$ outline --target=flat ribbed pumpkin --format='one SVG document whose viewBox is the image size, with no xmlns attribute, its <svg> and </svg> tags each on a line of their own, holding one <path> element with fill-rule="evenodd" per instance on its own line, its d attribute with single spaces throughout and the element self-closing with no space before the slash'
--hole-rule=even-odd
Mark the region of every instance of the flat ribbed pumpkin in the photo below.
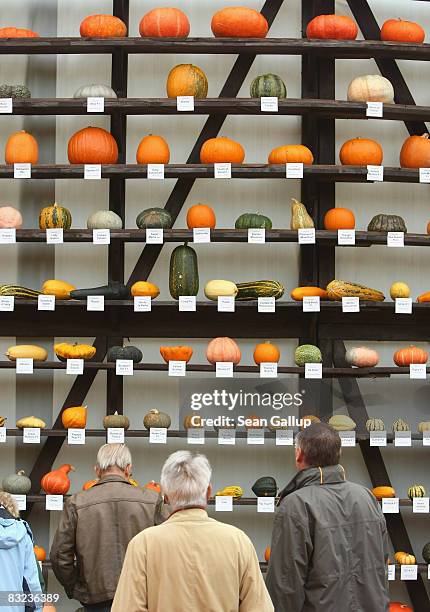
<svg viewBox="0 0 430 612">
<path fill-rule="evenodd" d="M 355 138 L 347 141 L 343 144 L 340 150 L 339 155 L 340 160 L 343 165 L 356 165 L 360 166 L 373 165 L 381 165 L 383 158 L 383 150 L 381 146 L 378 142 L 371 139 L 361 138 Z"/>
<path fill-rule="evenodd" d="M 23 163 L 37 164 L 39 154 L 37 141 L 32 135 L 23 130 L 21 130 L 10 135 L 6 143 L 5 152 L 5 160 L 6 164 Z"/>
<path fill-rule="evenodd" d="M 117 17 L 109 14 L 97 14 L 86 17 L 80 24 L 80 35 L 83 37 L 109 38 L 120 37 L 125 37 L 127 34 L 127 28 L 124 22 Z"/>
<path fill-rule="evenodd" d="M 155 38 L 160 37 L 185 38 L 189 35 L 190 29 L 190 24 L 188 18 L 184 12 L 176 8 L 164 7 L 160 7 L 150 11 L 143 16 L 139 24 L 139 32 L 142 37 L 151 37 Z"/>
<path fill-rule="evenodd" d="M 393 41 L 413 43 L 422 43 L 425 38 L 425 30 L 417 23 L 405 20 L 400 19 L 390 19 L 385 21 L 381 29 L 381 40 L 386 41 Z"/>
<path fill-rule="evenodd" d="M 168 144 L 161 136 L 151 134 L 144 137 L 139 143 L 136 154 L 136 160 L 138 164 L 168 164 L 170 160 L 170 150 Z"/>
<path fill-rule="evenodd" d="M 255 10 L 247 7 L 227 7 L 215 13 L 212 18 L 211 23 L 211 28 L 215 37 L 235 37 L 240 38 L 244 37 L 255 38 L 263 38 L 267 36 L 269 27 L 266 19 L 262 14 Z"/>
<path fill-rule="evenodd" d="M 347 16 L 332 14 L 325 14 L 314 17 L 308 24 L 306 30 L 306 37 L 312 39 L 330 39 L 351 40 L 355 40 L 358 33 L 358 28 L 356 23 L 351 17 Z"/>
<path fill-rule="evenodd" d="M 169 73 L 166 85 L 167 95 L 170 99 L 179 96 L 194 96 L 194 98 L 203 99 L 207 97 L 208 89 L 208 81 L 206 76 L 202 69 L 192 64 L 179 64 L 172 69 Z"/>
<path fill-rule="evenodd" d="M 26 28 L 6 27 L 0 29 L 0 38 L 31 38 L 40 37 L 40 35 L 34 31 Z"/>
<path fill-rule="evenodd" d="M 396 351 L 393 357 L 393 360 L 396 365 L 400 367 L 406 367 L 412 364 L 426 364 L 428 360 L 428 352 L 421 348 L 412 345 L 405 348 L 400 349 Z"/>
<path fill-rule="evenodd" d="M 314 160 L 313 155 L 309 148 L 300 144 L 298 145 L 286 145 L 277 147 L 270 152 L 268 159 L 268 164 L 278 164 L 295 163 L 312 164 Z"/>
<path fill-rule="evenodd" d="M 245 156 L 245 151 L 241 144 L 233 140 L 226 137 L 218 137 L 207 140 L 203 145 L 200 152 L 200 160 L 202 164 L 223 163 L 243 163 Z"/>
<path fill-rule="evenodd" d="M 57 228 L 70 229 L 72 222 L 72 217 L 70 211 L 66 208 L 55 203 L 54 204 L 43 208 L 40 212 L 39 217 L 39 229 Z"/>
<path fill-rule="evenodd" d="M 118 146 L 113 136 L 107 131 L 102 128 L 96 127 L 87 127 L 75 133 L 70 139 L 68 145 L 68 159 L 71 164 L 113 164 L 117 163 L 118 157 Z"/>
</svg>

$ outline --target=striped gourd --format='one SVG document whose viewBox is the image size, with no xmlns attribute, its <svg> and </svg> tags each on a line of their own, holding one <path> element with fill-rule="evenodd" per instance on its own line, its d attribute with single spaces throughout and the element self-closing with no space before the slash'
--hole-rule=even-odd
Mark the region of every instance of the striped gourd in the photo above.
<svg viewBox="0 0 430 612">
<path fill-rule="evenodd" d="M 250 97 L 252 98 L 271 97 L 286 98 L 287 96 L 286 86 L 282 79 L 277 75 L 269 73 L 257 76 L 252 82 L 250 88 Z"/>
<path fill-rule="evenodd" d="M 70 212 L 67 208 L 60 206 L 56 203 L 51 206 L 46 207 L 42 209 L 39 215 L 39 225 L 40 229 L 62 228 L 66 229 L 70 229 L 72 222 L 72 217 Z"/>
<path fill-rule="evenodd" d="M 258 281 L 253 281 L 241 283 L 236 283 L 238 291 L 235 299 L 241 301 L 258 299 L 260 297 L 273 297 L 277 299 L 281 298 L 284 293 L 284 286 L 277 281 L 269 280 L 262 280 Z"/>
<path fill-rule="evenodd" d="M 414 485 L 408 488 L 408 498 L 412 500 L 414 498 L 425 497 L 426 493 L 425 489 L 423 485 Z"/>
<path fill-rule="evenodd" d="M 357 297 L 363 300 L 376 301 L 384 301 L 385 297 L 381 291 L 377 290 L 358 284 L 340 280 L 334 280 L 328 284 L 326 289 L 329 299 L 334 300 L 340 300 L 344 297 Z"/>
<path fill-rule="evenodd" d="M 5 296 L 12 296 L 17 298 L 30 299 L 37 299 L 38 295 L 40 295 L 43 293 L 38 291 L 21 286 L 17 285 L 0 285 L 0 295 Z"/>
</svg>

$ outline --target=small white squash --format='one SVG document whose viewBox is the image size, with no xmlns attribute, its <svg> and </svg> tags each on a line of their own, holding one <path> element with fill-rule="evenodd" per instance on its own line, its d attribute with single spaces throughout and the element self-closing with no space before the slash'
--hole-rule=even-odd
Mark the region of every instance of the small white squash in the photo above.
<svg viewBox="0 0 430 612">
<path fill-rule="evenodd" d="M 88 218 L 87 223 L 87 229 L 122 229 L 123 225 L 121 217 L 114 212 L 109 210 L 99 210 L 94 213 Z"/>
<path fill-rule="evenodd" d="M 106 85 L 102 84 L 92 84 L 88 85 L 82 86 L 74 93 L 74 98 L 102 97 L 103 98 L 117 98 L 117 95 L 114 90 L 110 87 Z"/>
<path fill-rule="evenodd" d="M 205 285 L 204 292 L 206 297 L 211 300 L 216 301 L 219 296 L 229 296 L 234 297 L 238 294 L 238 289 L 235 283 L 225 280 L 211 280 Z"/>
<path fill-rule="evenodd" d="M 357 102 L 377 101 L 385 103 L 394 103 L 394 90 L 390 81 L 381 75 L 363 75 L 352 80 L 348 88 L 347 97 L 348 101 Z"/>
<path fill-rule="evenodd" d="M 361 367 L 373 367 L 377 365 L 379 361 L 379 355 L 377 351 L 373 349 L 367 347 L 361 346 L 363 347 L 354 347 L 347 350 L 345 355 L 345 359 L 350 366 Z"/>
</svg>

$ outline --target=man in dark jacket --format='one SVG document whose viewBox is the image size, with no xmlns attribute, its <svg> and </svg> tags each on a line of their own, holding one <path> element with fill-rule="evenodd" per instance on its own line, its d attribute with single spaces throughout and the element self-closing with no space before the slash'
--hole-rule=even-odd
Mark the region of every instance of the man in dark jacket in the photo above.
<svg viewBox="0 0 430 612">
<path fill-rule="evenodd" d="M 270 559 L 266 583 L 274 604 L 275 612 L 338 612 L 344 610 L 350 612 L 384 612 L 388 610 L 388 586 L 386 573 L 388 552 L 386 522 L 378 503 L 368 488 L 346 481 L 344 469 L 339 464 L 341 445 L 339 434 L 330 426 L 323 423 L 315 423 L 296 435 L 296 464 L 299 472 L 281 493 L 279 507 L 275 517 L 272 539 Z"/>
<path fill-rule="evenodd" d="M 124 444 L 106 444 L 100 448 L 97 458 L 96 471 L 99 481 L 91 489 L 72 495 L 65 505 L 50 553 L 53 571 L 69 597 L 79 600 L 87 611 L 106 612 L 110 611 L 123 563 L 127 546 L 131 539 L 145 528 L 159 524 L 163 519 L 162 498 L 157 492 L 136 487 L 129 482 L 132 466 L 131 453 Z"/>
</svg>

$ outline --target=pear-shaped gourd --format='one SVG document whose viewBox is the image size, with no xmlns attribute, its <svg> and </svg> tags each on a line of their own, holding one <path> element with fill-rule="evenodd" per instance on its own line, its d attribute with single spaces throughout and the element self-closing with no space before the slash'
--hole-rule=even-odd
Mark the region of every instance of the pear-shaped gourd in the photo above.
<svg viewBox="0 0 430 612">
<path fill-rule="evenodd" d="M 308 228 L 314 228 L 314 223 L 311 217 L 308 213 L 305 205 L 294 198 L 292 198 L 291 211 L 291 219 L 290 228 L 293 230 Z"/>
</svg>

